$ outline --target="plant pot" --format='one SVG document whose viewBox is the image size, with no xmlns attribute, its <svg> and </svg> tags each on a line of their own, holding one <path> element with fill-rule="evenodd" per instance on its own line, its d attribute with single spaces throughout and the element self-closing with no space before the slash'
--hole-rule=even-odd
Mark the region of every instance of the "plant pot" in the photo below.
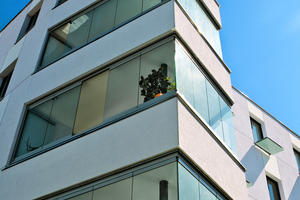
<svg viewBox="0 0 300 200">
<path fill-rule="evenodd" d="M 155 95 L 154 98 L 156 98 L 163 95 L 163 93 L 159 93 Z"/>
</svg>

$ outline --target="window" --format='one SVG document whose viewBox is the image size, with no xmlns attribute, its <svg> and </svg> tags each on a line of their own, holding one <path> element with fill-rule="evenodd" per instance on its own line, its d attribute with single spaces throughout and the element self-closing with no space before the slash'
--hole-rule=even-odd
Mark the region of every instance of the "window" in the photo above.
<svg viewBox="0 0 300 200">
<path fill-rule="evenodd" d="M 21 130 L 17 147 L 14 154 L 14 159 L 19 160 L 72 137 L 99 125 L 110 121 L 140 107 L 146 101 L 154 99 L 153 93 L 149 92 L 152 96 L 145 100 L 146 96 L 142 94 L 142 89 L 139 84 L 141 76 L 146 77 L 154 71 L 171 80 L 175 85 L 175 67 L 174 56 L 175 50 L 174 45 L 175 41 L 170 39 L 145 50 L 114 65 L 109 67 L 108 69 L 87 79 L 82 81 L 72 88 L 66 91 L 63 91 L 29 107 L 26 114 Z M 170 84 L 166 89 L 163 85 L 161 90 L 164 94 L 175 89 L 169 81 Z M 160 67 L 164 65 L 163 72 L 159 72 Z"/>
<path fill-rule="evenodd" d="M 5 94 L 9 84 L 12 74 L 12 71 L 11 73 L 3 78 L 1 83 L 0 90 L 0 100 L 4 98 Z"/>
<path fill-rule="evenodd" d="M 18 41 L 20 39 L 29 31 L 34 27 L 37 20 L 39 14 L 39 10 L 36 12 L 31 16 L 27 16 L 22 27 L 18 37 Z"/>
<path fill-rule="evenodd" d="M 67 1 L 68 0 L 58 0 L 57 5 L 58 6 L 63 3 Z"/>
<path fill-rule="evenodd" d="M 263 137 L 261 126 L 261 124 L 254 120 L 255 119 L 250 118 L 253 135 L 255 143 L 256 142 L 262 139 Z"/>
<path fill-rule="evenodd" d="M 294 153 L 298 168 L 298 169 L 300 173 L 300 153 L 294 149 Z"/>
<path fill-rule="evenodd" d="M 279 200 L 281 199 L 280 196 L 279 190 L 277 182 L 276 182 L 268 177 L 267 178 L 267 182 L 269 191 L 270 197 L 271 200 Z"/>
<path fill-rule="evenodd" d="M 39 70 L 43 68 L 72 51 L 115 29 L 135 17 L 166 0 L 108 0 L 110 1 L 105 1 L 93 9 L 73 19 L 50 31 L 49 36 L 40 65 L 37 70 Z M 57 3 L 64 2 L 65 1 L 60 1 Z"/>
</svg>

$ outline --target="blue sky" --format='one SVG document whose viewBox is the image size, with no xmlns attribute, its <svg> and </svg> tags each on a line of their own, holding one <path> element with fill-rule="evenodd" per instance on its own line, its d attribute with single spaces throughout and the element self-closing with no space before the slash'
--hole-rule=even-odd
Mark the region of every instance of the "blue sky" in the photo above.
<svg viewBox="0 0 300 200">
<path fill-rule="evenodd" d="M 299 104 L 300 96 L 300 16 L 300 0 L 276 1 L 267 0 L 263 1 L 238 1 L 218 0 L 220 6 L 221 18 L 223 27 L 220 33 L 223 55 L 223 59 L 232 71 L 231 77 L 232 85 L 244 93 L 259 105 L 299 135 L 300 133 L 300 108 Z"/>
<path fill-rule="evenodd" d="M 224 61 L 232 71 L 232 85 L 244 93 L 271 114 L 286 125 L 296 133 L 300 135 L 300 106 L 298 105 L 300 101 L 300 32 L 300 0 L 276 1 L 267 0 L 261 1 L 239 1 L 217 0 L 221 6 L 220 10 L 223 28 L 220 33 Z M 0 0 L 0 31 L 30 0 Z"/>
</svg>

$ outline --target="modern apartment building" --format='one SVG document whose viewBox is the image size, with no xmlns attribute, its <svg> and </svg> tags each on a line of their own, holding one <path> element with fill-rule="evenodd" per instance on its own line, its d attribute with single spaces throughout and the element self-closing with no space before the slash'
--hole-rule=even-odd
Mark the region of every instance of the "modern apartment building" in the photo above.
<svg viewBox="0 0 300 200">
<path fill-rule="evenodd" d="M 267 200 L 300 200 L 300 137 L 231 85 L 229 67 L 223 62 L 219 33 L 221 26 L 219 6 L 216 0 L 39 0 L 32 0 L 0 33 L 0 169 L 0 199 L 11 200 L 47 199 L 56 200 L 203 200 L 241 200 L 250 199 Z"/>
</svg>

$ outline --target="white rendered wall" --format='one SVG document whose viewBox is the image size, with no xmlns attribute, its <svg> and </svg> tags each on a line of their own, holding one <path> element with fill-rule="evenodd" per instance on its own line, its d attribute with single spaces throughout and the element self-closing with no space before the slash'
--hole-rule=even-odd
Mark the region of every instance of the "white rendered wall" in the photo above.
<svg viewBox="0 0 300 200">
<path fill-rule="evenodd" d="M 251 182 L 254 185 L 248 188 L 249 196 L 250 199 L 269 199 L 269 196 L 266 178 L 267 176 L 278 182 L 281 198 L 282 199 L 291 200 L 295 200 L 299 199 L 300 193 L 299 189 L 300 187 L 300 181 L 299 174 L 294 154 L 292 148 L 292 143 L 289 130 L 284 127 L 277 121 L 258 107 L 253 108 L 254 104 L 249 104 L 249 100 L 243 95 L 235 90 L 233 90 L 235 104 L 233 105 L 232 110 L 235 114 L 234 121 L 237 144 L 239 158 L 247 170 L 246 175 L 247 180 Z M 265 152 L 255 145 L 251 128 L 250 115 L 253 116 L 253 112 L 256 112 L 256 115 L 262 116 L 264 136 L 267 136 L 283 147 L 284 151 L 271 156 L 270 156 Z"/>
<path fill-rule="evenodd" d="M 221 20 L 219 8 L 218 4 L 214 1 L 216 0 L 202 0 L 207 7 L 208 7 L 210 11 L 213 15 L 214 17 L 221 26 Z"/>
<path fill-rule="evenodd" d="M 30 6 L 27 6 L 8 26 L 2 31 L 2 34 L 0 38 L 0 47 L 1 45 L 0 52 L 0 58 L 1 58 L 13 47 L 16 42 L 20 31 L 28 11 L 29 7 Z"/>
<path fill-rule="evenodd" d="M 5 170 L 0 174 L 3 174 L 0 184 L 0 197 L 5 200 L 30 199 L 39 197 L 87 180 L 137 162 L 165 152 L 178 146 L 178 140 L 176 98 L 170 100 L 132 116 L 71 142 Z M 14 189 L 18 188 L 17 193 Z"/>
<path fill-rule="evenodd" d="M 194 52 L 196 56 L 216 81 L 227 94 L 232 99 L 232 90 L 231 85 L 230 74 L 209 46 L 200 35 L 196 30 L 188 19 L 181 10 L 175 2 L 175 26 L 176 30 L 184 39 L 186 43 L 191 49 Z"/>
<path fill-rule="evenodd" d="M 199 121 L 195 119 L 192 115 L 180 101 L 178 101 L 178 115 L 179 137 L 179 147 L 210 177 L 234 199 L 247 199 L 246 179 L 245 178 L 244 172 L 237 163 L 232 160 L 232 159 L 202 125 Z"/>
</svg>

